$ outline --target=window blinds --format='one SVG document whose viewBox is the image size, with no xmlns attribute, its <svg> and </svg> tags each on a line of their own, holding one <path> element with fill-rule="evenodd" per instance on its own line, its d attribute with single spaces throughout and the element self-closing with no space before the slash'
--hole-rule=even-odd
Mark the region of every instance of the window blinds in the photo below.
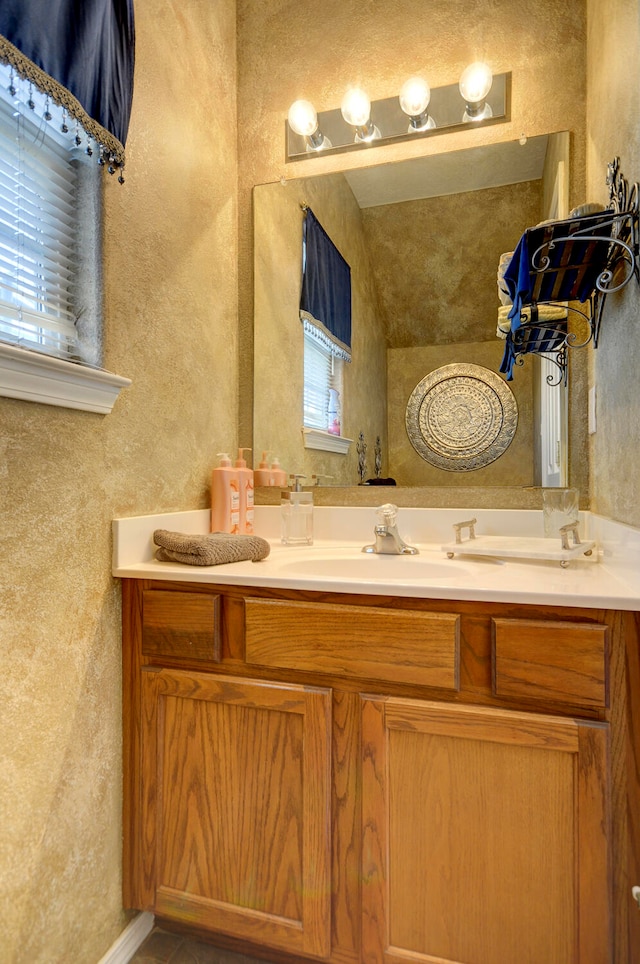
<svg viewBox="0 0 640 964">
<path fill-rule="evenodd" d="M 43 96 L 30 89 L 28 83 L 9 78 L 9 69 L 2 65 L 0 72 L 0 338 L 4 341 L 67 359 L 75 357 L 77 340 L 75 329 L 72 280 L 75 266 L 76 187 L 78 155 L 71 130 L 65 138 L 60 131 L 60 125 L 42 118 L 55 108 L 43 105 L 44 110 L 30 109 L 27 100 Z"/>
</svg>

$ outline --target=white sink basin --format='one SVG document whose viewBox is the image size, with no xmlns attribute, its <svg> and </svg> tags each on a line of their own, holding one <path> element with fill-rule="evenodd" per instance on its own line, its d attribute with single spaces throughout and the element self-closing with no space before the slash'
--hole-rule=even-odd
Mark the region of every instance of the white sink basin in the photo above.
<svg viewBox="0 0 640 964">
<path fill-rule="evenodd" d="M 450 580 L 455 574 L 457 567 L 446 561 L 437 561 L 421 555 L 400 555 L 366 554 L 355 551 L 345 554 L 343 552 L 315 554 L 312 549 L 309 556 L 302 555 L 302 551 L 296 551 L 295 559 L 278 561 L 278 571 L 283 574 L 334 578 L 339 579 L 398 581 Z"/>
</svg>

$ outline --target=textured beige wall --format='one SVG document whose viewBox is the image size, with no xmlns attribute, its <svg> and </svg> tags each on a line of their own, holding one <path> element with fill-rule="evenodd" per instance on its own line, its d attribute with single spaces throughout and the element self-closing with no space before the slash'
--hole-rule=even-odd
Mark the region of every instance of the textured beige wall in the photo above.
<svg viewBox="0 0 640 964">
<path fill-rule="evenodd" d="M 113 516 L 207 506 L 212 454 L 237 442 L 235 0 L 212 4 L 204 0 L 136 0 L 137 32 L 136 84 L 124 187 L 109 179 L 105 185 L 105 263 L 106 367 L 134 380 L 107 417 L 0 398 L 0 529 L 2 568 L 0 602 L 0 815 L 0 960 L 5 964 L 94 964 L 125 925 L 121 904 L 121 648 L 119 584 L 110 577 L 110 523 Z"/>
<path fill-rule="evenodd" d="M 302 202 L 308 204 L 351 267 L 352 299 L 352 362 L 343 366 L 344 387 L 341 423 L 342 435 L 355 440 L 362 430 L 371 450 L 378 435 L 386 454 L 386 338 L 362 228 L 361 212 L 343 175 L 258 186 L 254 191 L 255 271 L 255 409 L 254 413 L 255 465 L 263 448 L 280 457 L 285 472 L 305 474 L 310 485 L 312 474 L 331 476 L 333 484 L 354 484 L 358 482 L 356 445 L 351 445 L 348 456 L 305 449 L 302 436 L 303 350 L 303 331 L 299 316 L 301 274 Z"/>
<path fill-rule="evenodd" d="M 484 7 L 478 21 L 468 16 L 468 6 L 446 0 L 425 4 L 417 0 L 368 4 L 328 0 L 320 6 L 303 1 L 294 5 L 278 0 L 265 4 L 256 0 L 238 0 L 239 160 L 239 268 L 245 284 L 239 293 L 240 383 L 240 432 L 246 436 L 251 432 L 253 397 L 252 345 L 253 339 L 251 192 L 254 184 L 331 172 L 425 154 L 456 150 L 472 144 L 499 141 L 567 129 L 571 132 L 573 204 L 584 198 L 585 114 L 585 0 L 552 0 L 533 6 L 526 0 L 499 0 Z M 300 96 L 312 100 L 318 110 L 337 108 L 349 83 L 363 83 L 373 99 L 391 96 L 411 73 L 425 71 L 433 87 L 455 82 L 469 61 L 485 57 L 496 72 L 513 72 L 511 120 L 503 125 L 451 133 L 358 152 L 287 163 L 284 158 L 285 121 L 289 104 Z"/>
<path fill-rule="evenodd" d="M 542 218 L 542 184 L 541 180 L 466 193 L 367 208 L 363 210 L 363 219 L 373 271 L 387 328 L 390 346 L 395 348 L 449 343 L 486 341 L 495 334 L 498 303 L 496 275 L 500 254 L 514 249 L 523 231 Z"/>
<path fill-rule="evenodd" d="M 620 521 L 640 526 L 640 500 L 638 492 L 640 473 L 640 411 L 638 385 L 640 366 L 640 288 L 633 280 L 624 291 L 607 299 L 598 348 L 591 353 L 591 382 L 597 393 L 597 431 L 590 439 L 590 458 L 592 485 L 592 507 L 597 511 Z M 607 165 L 616 155 L 620 157 L 621 170 L 629 182 L 640 181 L 640 129 L 637 91 L 640 86 L 640 25 L 637 0 L 588 0 L 588 63 L 589 112 L 588 117 L 588 198 L 606 203 L 608 198 L 605 180 Z"/>
</svg>

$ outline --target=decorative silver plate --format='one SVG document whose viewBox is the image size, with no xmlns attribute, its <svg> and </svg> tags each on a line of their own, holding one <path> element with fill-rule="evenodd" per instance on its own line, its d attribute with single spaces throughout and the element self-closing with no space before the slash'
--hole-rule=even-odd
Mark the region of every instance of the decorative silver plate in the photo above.
<svg viewBox="0 0 640 964">
<path fill-rule="evenodd" d="M 516 431 L 518 419 L 517 403 L 509 386 L 495 373 L 483 367 L 470 364 L 451 364 L 433 371 L 421 380 L 410 395 L 406 410 L 406 428 L 412 446 L 423 459 L 436 467 L 449 471 L 472 471 L 490 464 L 501 456 L 511 443 Z"/>
</svg>

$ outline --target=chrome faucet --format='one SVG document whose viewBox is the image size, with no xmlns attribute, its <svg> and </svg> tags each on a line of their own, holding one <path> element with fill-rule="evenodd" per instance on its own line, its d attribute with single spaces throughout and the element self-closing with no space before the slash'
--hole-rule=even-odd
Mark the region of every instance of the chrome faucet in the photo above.
<svg viewBox="0 0 640 964">
<path fill-rule="evenodd" d="M 364 546 L 362 552 L 366 553 L 387 554 L 418 554 L 418 549 L 405 543 L 399 535 L 396 524 L 397 512 L 397 506 L 388 503 L 379 507 L 376 512 L 381 521 L 374 527 L 375 540 L 374 544 Z"/>
</svg>

